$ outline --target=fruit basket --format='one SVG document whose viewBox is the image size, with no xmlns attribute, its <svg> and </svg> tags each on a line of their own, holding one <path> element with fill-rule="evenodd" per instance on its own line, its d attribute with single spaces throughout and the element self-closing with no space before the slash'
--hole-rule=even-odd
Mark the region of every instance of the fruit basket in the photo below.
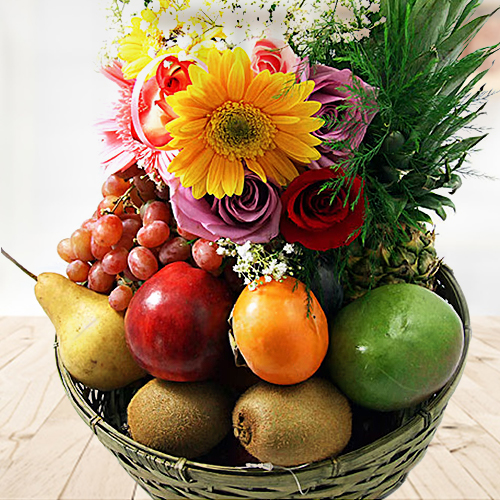
<svg viewBox="0 0 500 500">
<path fill-rule="evenodd" d="M 458 384 L 464 368 L 471 333 L 468 307 L 460 286 L 449 268 L 442 266 L 438 274 L 437 293 L 451 304 L 463 321 L 465 346 L 457 369 L 445 387 L 410 412 L 401 411 L 379 417 L 391 422 L 393 429 L 374 441 L 334 458 L 291 468 L 277 467 L 267 470 L 253 466 L 229 467 L 198 462 L 168 455 L 138 444 L 126 434 L 126 408 L 135 390 L 131 388 L 108 392 L 92 390 L 73 380 L 61 363 L 56 343 L 56 361 L 65 391 L 78 413 L 104 446 L 115 455 L 124 468 L 153 498 L 167 500 L 175 498 L 228 499 L 242 498 L 259 499 L 313 498 L 318 499 L 351 498 L 385 498 L 401 485 L 409 472 L 423 457 L 442 419 L 446 406 Z"/>
<path fill-rule="evenodd" d="M 470 171 L 465 160 L 485 135 L 462 134 L 481 112 L 488 94 L 478 84 L 485 72 L 477 72 L 498 45 L 465 54 L 468 43 L 490 16 L 473 17 L 476 1 L 391 0 L 265 3 L 208 2 L 203 10 L 178 0 L 143 0 L 138 11 L 131 0 L 112 0 L 110 19 L 117 32 L 102 64 L 102 73 L 117 86 L 118 98 L 98 125 L 103 141 L 103 197 L 93 215 L 58 245 L 57 252 L 67 264 L 66 277 L 56 273 L 34 274 L 36 297 L 56 328 L 56 362 L 66 392 L 77 412 L 122 465 L 154 498 L 384 498 L 397 488 L 427 449 L 464 367 L 470 336 L 469 312 L 461 288 L 435 248 L 435 215 L 444 220 L 454 205 L 450 198 Z"/>
</svg>

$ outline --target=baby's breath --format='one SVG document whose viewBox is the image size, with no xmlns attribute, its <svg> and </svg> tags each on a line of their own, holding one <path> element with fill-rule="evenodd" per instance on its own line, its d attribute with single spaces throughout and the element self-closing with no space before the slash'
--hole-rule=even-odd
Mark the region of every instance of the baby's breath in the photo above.
<svg viewBox="0 0 500 500">
<path fill-rule="evenodd" d="M 272 280 L 281 281 L 288 276 L 293 276 L 300 273 L 302 269 L 301 260 L 303 250 L 298 245 L 287 243 L 281 239 L 275 239 L 271 243 L 266 245 L 262 244 L 247 242 L 241 245 L 236 244 L 227 238 L 222 238 L 217 241 L 218 248 L 217 253 L 221 255 L 236 259 L 233 269 L 244 282 L 251 289 L 255 288 L 258 284 L 271 282 Z"/>
<path fill-rule="evenodd" d="M 204 35 L 217 28 L 223 30 L 222 36 L 210 38 L 222 48 L 240 46 L 249 48 L 250 41 L 265 35 L 272 38 L 287 39 L 290 34 L 313 26 L 315 21 L 319 19 L 324 5 L 318 0 L 211 0 L 196 1 L 191 0 L 109 0 L 110 24 L 114 31 L 109 38 L 109 43 L 103 49 L 103 58 L 111 60 L 116 56 L 116 43 L 129 28 L 131 18 L 139 15 L 145 9 L 159 14 L 158 27 L 163 33 L 166 45 L 173 39 L 178 47 L 182 37 L 188 37 L 191 45 L 198 39 L 205 40 Z M 338 0 L 327 0 L 327 4 Z"/>
</svg>

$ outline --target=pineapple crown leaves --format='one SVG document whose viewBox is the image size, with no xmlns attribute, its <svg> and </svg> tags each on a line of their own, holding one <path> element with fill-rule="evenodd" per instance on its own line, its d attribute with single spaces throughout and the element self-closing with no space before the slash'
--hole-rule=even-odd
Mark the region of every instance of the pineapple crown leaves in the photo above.
<svg viewBox="0 0 500 500">
<path fill-rule="evenodd" d="M 479 84 L 487 71 L 477 72 L 487 58 L 499 49 L 499 44 L 463 55 L 468 44 L 496 11 L 488 15 L 472 17 L 480 3 L 476 0 L 383 0 L 361 4 L 352 0 L 346 0 L 354 14 L 354 21 L 347 25 L 337 19 L 334 8 L 325 12 L 322 19 L 313 29 L 313 33 L 295 35 L 294 48 L 309 58 L 310 62 L 351 69 L 353 73 L 377 89 L 378 114 L 370 125 L 363 143 L 342 166 L 347 182 L 358 174 L 363 179 L 368 210 L 362 238 L 373 232 L 385 240 L 387 232 L 378 228 L 411 226 L 418 227 L 421 222 L 433 223 L 429 212 L 446 219 L 446 208 L 454 209 L 454 203 L 442 191 L 448 189 L 450 196 L 461 186 L 463 175 L 470 173 L 467 161 L 469 155 L 487 134 L 475 132 L 471 125 L 482 112 L 489 96 Z M 369 37 L 347 36 L 350 31 L 369 29 Z M 397 233 L 391 231 L 391 238 L 399 239 Z M 309 43 L 302 43 L 301 37 L 306 37 Z M 380 4 L 379 10 L 372 7 Z"/>
</svg>

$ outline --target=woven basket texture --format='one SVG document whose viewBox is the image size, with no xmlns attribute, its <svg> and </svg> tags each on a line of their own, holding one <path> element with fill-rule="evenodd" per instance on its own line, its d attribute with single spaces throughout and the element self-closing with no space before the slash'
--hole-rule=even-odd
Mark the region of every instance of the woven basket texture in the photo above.
<svg viewBox="0 0 500 500">
<path fill-rule="evenodd" d="M 460 316 L 464 325 L 464 350 L 457 370 L 446 386 L 418 407 L 403 411 L 380 414 L 360 411 L 362 415 L 360 433 L 365 441 L 351 442 L 347 449 L 338 457 L 291 468 L 275 467 L 268 471 L 260 464 L 238 467 L 212 465 L 163 454 L 136 443 L 126 433 L 126 406 L 139 386 L 106 392 L 92 390 L 73 380 L 62 365 L 56 348 L 56 361 L 64 388 L 75 409 L 97 436 L 100 442 L 115 455 L 127 472 L 155 499 L 167 500 L 181 498 L 204 499 L 349 499 L 372 499 L 385 498 L 401 486 L 409 472 L 423 457 L 442 419 L 446 406 L 458 383 L 463 371 L 471 334 L 468 307 L 459 285 L 450 269 L 443 265 L 439 272 L 436 292 L 451 304 Z"/>
</svg>

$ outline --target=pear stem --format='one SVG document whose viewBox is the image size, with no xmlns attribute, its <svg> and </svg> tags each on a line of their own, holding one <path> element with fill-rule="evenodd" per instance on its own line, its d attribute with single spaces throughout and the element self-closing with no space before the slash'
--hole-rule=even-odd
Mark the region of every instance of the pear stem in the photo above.
<svg viewBox="0 0 500 500">
<path fill-rule="evenodd" d="M 0 248 L 1 252 L 2 256 L 3 255 L 9 260 L 13 263 L 19 268 L 26 274 L 36 281 L 38 279 L 36 275 L 32 273 L 23 266 L 9 254 L 2 248 Z"/>
</svg>

